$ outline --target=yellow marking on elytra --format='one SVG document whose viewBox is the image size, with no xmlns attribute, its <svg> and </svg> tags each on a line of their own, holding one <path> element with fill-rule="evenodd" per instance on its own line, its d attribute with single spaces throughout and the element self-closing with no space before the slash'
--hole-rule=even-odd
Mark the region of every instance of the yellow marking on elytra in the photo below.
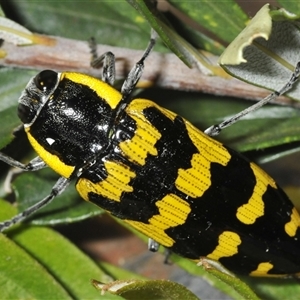
<svg viewBox="0 0 300 300">
<path fill-rule="evenodd" d="M 169 194 L 162 199 L 156 202 L 156 206 L 157 206 L 159 210 L 159 214 L 152 217 L 148 220 L 148 224 L 136 221 L 126 220 L 124 221 L 132 226 L 165 247 L 171 247 L 175 241 L 165 233 L 165 230 L 185 223 L 188 216 L 191 211 L 189 204 L 177 196 L 173 194 Z"/>
<path fill-rule="evenodd" d="M 127 114 L 136 121 L 136 130 L 134 136 L 130 140 L 126 140 L 120 143 L 119 146 L 123 153 L 123 154 L 127 156 L 129 160 L 140 165 L 145 165 L 145 160 L 149 154 L 154 156 L 158 155 L 155 145 L 161 137 L 161 133 L 147 120 L 143 113 L 143 110 L 149 107 L 155 107 L 163 112 L 167 117 L 171 117 L 175 118 L 176 115 L 166 110 L 161 108 L 150 100 L 142 99 L 135 99 L 130 103 L 126 109 Z"/>
<path fill-rule="evenodd" d="M 241 240 L 238 234 L 234 232 L 228 231 L 224 231 L 219 237 L 218 241 L 219 243 L 218 245 L 213 252 L 206 256 L 209 258 L 214 260 L 218 260 L 223 257 L 228 257 L 233 256 L 233 255 L 238 253 L 238 247 L 241 243 Z"/>
<path fill-rule="evenodd" d="M 297 208 L 293 208 L 292 210 L 292 214 L 290 216 L 291 219 L 290 220 L 288 223 L 286 223 L 284 228 L 286 233 L 291 237 L 294 237 L 296 234 L 297 230 L 300 226 L 300 218 L 299 214 L 296 209 Z"/>
<path fill-rule="evenodd" d="M 132 192 L 134 188 L 128 184 L 136 175 L 128 166 L 124 165 L 119 162 L 106 161 L 104 164 L 108 175 L 104 180 L 100 182 L 94 183 L 89 180 L 85 178 L 80 178 L 76 184 L 76 188 L 83 199 L 90 201 L 88 196 L 90 192 L 100 195 L 114 201 L 120 202 L 121 194 L 124 192 Z"/>
<path fill-rule="evenodd" d="M 30 134 L 30 127 L 25 127 L 25 131 L 27 135 L 29 141 L 35 151 L 42 160 L 52 169 L 57 173 L 62 176 L 66 178 L 69 178 L 73 172 L 75 168 L 76 167 L 67 165 L 59 159 L 59 157 L 45 150 L 45 148 L 39 144 L 37 140 Z"/>
<path fill-rule="evenodd" d="M 247 225 L 255 223 L 256 219 L 264 215 L 264 207 L 263 196 L 267 189 L 268 185 L 272 186 L 273 188 L 277 189 L 275 181 L 268 175 L 256 165 L 254 163 L 250 163 L 250 166 L 252 169 L 256 179 L 256 184 L 253 190 L 252 195 L 249 200 L 248 203 L 244 204 L 237 209 L 237 215 L 238 220 Z"/>
<path fill-rule="evenodd" d="M 183 192 L 191 197 L 196 198 L 201 197 L 206 190 L 211 186 L 211 172 L 210 167 L 213 162 L 226 166 L 231 159 L 231 155 L 223 145 L 215 140 L 210 138 L 206 135 L 197 129 L 192 125 L 189 122 L 185 121 L 185 124 L 188 131 L 189 136 L 194 144 L 198 149 L 200 153 L 196 153 L 192 156 L 191 163 L 192 167 L 188 169 L 178 169 L 178 176 L 175 182 L 177 189 Z"/>
<path fill-rule="evenodd" d="M 72 72 L 63 72 L 61 76 L 61 81 L 64 77 L 74 82 L 88 86 L 91 89 L 96 92 L 98 96 L 104 100 L 112 109 L 115 109 L 116 107 L 119 103 L 122 98 L 122 94 L 107 83 L 104 82 L 98 79 L 84 74 Z"/>
<path fill-rule="evenodd" d="M 263 262 L 259 264 L 256 270 L 253 271 L 248 275 L 253 276 L 266 276 L 268 273 L 273 267 L 273 265 L 271 263 L 267 262 Z"/>
</svg>

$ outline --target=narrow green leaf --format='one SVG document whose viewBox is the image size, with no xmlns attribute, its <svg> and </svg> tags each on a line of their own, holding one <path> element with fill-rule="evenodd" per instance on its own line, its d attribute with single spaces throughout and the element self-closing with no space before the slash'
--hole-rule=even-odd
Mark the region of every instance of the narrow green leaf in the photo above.
<svg viewBox="0 0 300 300">
<path fill-rule="evenodd" d="M 1 69 L 0 72 L 0 96 L 1 94 L 0 103 L 0 118 L 1 122 L 0 133 L 0 149 L 7 145 L 13 138 L 13 130 L 22 124 L 19 119 L 17 115 L 17 109 L 18 99 L 20 96 L 21 92 L 25 87 L 29 80 L 36 72 L 23 70 L 22 72 L 17 72 L 11 69 Z"/>
<path fill-rule="evenodd" d="M 35 260 L 27 253 L 13 242 L 7 238 L 2 234 L 0 234 L 1 255 L 0 264 L 0 298 L 3 299 L 65 299 L 71 299 L 69 295 L 55 279 Z"/>
<path fill-rule="evenodd" d="M 300 292 L 300 287 L 297 278 L 294 279 L 266 278 L 244 277 L 241 279 L 245 282 L 253 289 L 260 299 L 267 299 L 274 300 L 278 299 L 285 300 L 294 299 L 298 299 Z"/>
<path fill-rule="evenodd" d="M 13 129 L 18 127 L 19 124 L 20 126 L 20 122 L 16 117 L 16 107 L 13 107 L 0 111 L 0 118 L 3 122 L 3 125 L 0 130 L 0 137 L 1 135 L 0 144 L 0 149 L 5 147 L 7 145 L 12 141 L 14 137 L 13 133 Z"/>
<path fill-rule="evenodd" d="M 227 279 L 222 278 L 218 278 L 217 281 L 215 274 L 209 272 L 202 266 L 198 266 L 196 262 L 183 258 L 177 255 L 172 255 L 171 260 L 189 273 L 201 277 L 208 282 L 217 289 L 221 291 L 233 299 L 240 300 L 243 294 L 240 293 L 233 284 L 228 283 Z M 233 281 L 238 283 L 247 289 L 249 294 L 253 293 L 244 283 L 237 278 L 233 279 Z M 226 278 L 226 274 L 220 276 L 224 276 Z"/>
<path fill-rule="evenodd" d="M 1 17 L 5 17 L 5 15 L 1 7 L 0 8 L 0 15 Z"/>
<path fill-rule="evenodd" d="M 22 14 L 22 19 L 25 20 L 26 26 L 31 30 L 37 32 L 83 40 L 87 41 L 92 37 L 103 44 L 107 44 L 131 48 L 142 49 L 149 39 L 150 29 L 147 24 L 140 23 L 140 26 L 136 26 L 133 20 L 139 17 L 137 13 L 133 16 L 134 11 L 126 2 L 118 1 L 117 6 L 115 1 L 101 1 L 93 0 L 88 2 L 82 1 L 71 1 L 67 0 L 54 2 L 45 0 L 39 0 L 38 5 L 33 1 L 14 1 L 15 8 Z"/>
<path fill-rule="evenodd" d="M 300 3 L 298 1 L 282 0 L 277 0 L 276 2 L 287 10 L 292 11 L 290 12 L 294 12 L 298 14 L 300 11 Z"/>
<path fill-rule="evenodd" d="M 159 300 L 169 300 L 178 299 L 195 300 L 199 299 L 191 292 L 181 285 L 170 281 L 162 280 L 120 280 L 104 285 L 94 279 L 93 283 L 95 287 L 103 291 L 105 291 L 106 295 L 110 293 L 118 295 L 128 300 L 133 300 L 137 299 L 150 300 L 154 299 Z"/>
<path fill-rule="evenodd" d="M 201 0 L 197 1 L 171 1 L 172 4 L 182 12 L 183 12 L 188 16 L 211 32 L 215 34 L 220 40 L 230 43 L 244 27 L 247 21 L 248 21 L 248 17 L 239 6 L 236 1 L 232 0 L 220 1 L 214 1 Z"/>
<path fill-rule="evenodd" d="M 243 282 L 237 277 L 235 276 L 223 267 L 219 262 L 213 261 L 209 259 L 204 258 L 200 260 L 201 265 L 204 266 L 205 270 L 236 291 L 241 299 L 258 300 L 260 300 L 259 299 L 255 293 Z"/>
<path fill-rule="evenodd" d="M 148 2 L 141 1 L 135 0 L 128 0 L 128 2 L 142 14 L 147 20 L 153 29 L 157 32 L 168 48 L 182 60 L 186 64 L 190 67 L 195 64 L 199 66 L 203 72 L 208 73 L 214 73 L 220 70 L 215 71 L 215 67 L 209 63 L 207 59 L 196 49 L 184 39 L 171 27 L 169 25 L 164 18 L 157 9 L 155 4 Z"/>
<path fill-rule="evenodd" d="M 97 265 L 77 248 L 62 236 L 56 232 L 48 228 L 38 227 L 29 227 L 25 229 L 10 232 L 10 237 L 35 258 L 38 262 L 44 266 L 53 277 L 66 289 L 73 299 L 98 299 L 98 294 L 92 286 L 90 282 L 91 278 L 100 278 L 98 279 L 106 283 L 110 279 L 105 273 L 101 271 Z M 50 298 L 55 298 L 54 296 Z"/>
<path fill-rule="evenodd" d="M 0 213 L 0 221 L 7 220 L 5 219 L 10 219 L 12 217 L 17 214 L 17 209 L 8 202 L 0 198 L 0 208 L 1 206 Z"/>
</svg>

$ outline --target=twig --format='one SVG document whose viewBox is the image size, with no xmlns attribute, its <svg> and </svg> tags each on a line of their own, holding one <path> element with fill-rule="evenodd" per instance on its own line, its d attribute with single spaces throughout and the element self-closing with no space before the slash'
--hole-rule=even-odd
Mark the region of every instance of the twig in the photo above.
<svg viewBox="0 0 300 300">
<path fill-rule="evenodd" d="M 153 84 L 159 87 L 191 91 L 203 92 L 216 95 L 227 96 L 256 100 L 263 98 L 271 92 L 264 89 L 256 87 L 233 78 L 223 78 L 219 76 L 213 76 L 202 74 L 197 67 L 190 69 L 185 65 L 173 54 L 164 54 L 155 52 L 150 55 L 145 64 L 145 69 L 142 80 L 150 85 Z M 9 43 L 4 42 L 1 49 L 6 52 L 6 56 L 0 59 L 1 66 L 36 69 L 53 69 L 59 71 L 75 71 L 90 74 L 95 76 L 99 76 L 99 71 L 91 68 L 89 64 L 91 57 L 88 42 L 68 39 L 59 37 L 43 37 L 50 40 L 50 45 L 43 45 L 39 44 L 19 47 Z M 107 51 L 111 51 L 115 54 L 117 61 L 116 70 L 117 78 L 124 78 L 132 66 L 141 56 L 143 51 L 122 48 L 105 45 L 98 45 L 98 53 L 103 53 Z M 293 101 L 285 97 L 280 97 L 275 103 L 283 104 L 296 105 Z M 217 58 L 212 56 L 210 60 L 217 60 Z"/>
</svg>

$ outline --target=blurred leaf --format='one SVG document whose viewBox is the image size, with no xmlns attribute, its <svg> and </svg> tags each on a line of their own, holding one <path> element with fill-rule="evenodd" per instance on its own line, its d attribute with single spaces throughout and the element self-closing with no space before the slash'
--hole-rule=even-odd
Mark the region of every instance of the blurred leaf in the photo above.
<svg viewBox="0 0 300 300">
<path fill-rule="evenodd" d="M 59 283 L 48 273 L 46 269 L 42 266 L 24 250 L 17 246 L 14 242 L 7 238 L 2 234 L 0 234 L 1 253 L 0 268 L 0 299 L 43 299 L 47 298 L 58 299 L 72 299 Z"/>
<path fill-rule="evenodd" d="M 10 229 L 7 233 L 9 239 L 0 233 L 1 255 L 2 259 L 0 263 L 0 285 L 1 283 L 0 296 L 1 299 L 98 299 L 98 294 L 92 286 L 90 281 L 93 277 L 97 278 L 103 282 L 108 282 L 112 279 L 88 257 L 75 246 L 58 233 L 53 230 L 48 228 L 27 226 L 21 226 Z M 7 219 L 16 214 L 16 209 L 5 201 L 0 200 L 0 221 Z M 119 298 L 109 294 L 105 299 L 117 299 Z"/>
<path fill-rule="evenodd" d="M 0 15 L 1 17 L 5 17 L 5 15 L 1 7 L 0 8 Z"/>
<path fill-rule="evenodd" d="M 297 186 L 289 185 L 291 186 L 285 186 L 284 190 L 285 190 L 286 193 L 293 202 L 297 210 L 300 211 L 300 189 L 299 185 Z"/>
<path fill-rule="evenodd" d="M 74 183 L 71 183 L 64 193 L 54 199 L 49 205 L 42 209 L 31 218 L 33 224 L 40 225 L 51 225 L 76 222 L 102 213 L 102 210 L 96 206 L 83 200 L 78 194 L 74 187 Z M 12 186 L 15 193 L 19 212 L 20 212 L 31 206 L 39 201 L 49 194 L 54 184 L 58 178 L 49 168 L 38 172 L 34 172 L 24 173 L 20 175 L 13 181 Z"/>
<path fill-rule="evenodd" d="M 132 279 L 146 279 L 145 277 L 140 275 L 121 268 L 105 262 L 101 261 L 97 263 L 103 271 L 104 270 L 106 274 L 108 274 L 113 278 L 121 280 L 125 280 L 129 278 Z M 99 278 L 96 279 L 100 280 Z"/>
<path fill-rule="evenodd" d="M 164 17 L 158 10 L 155 3 L 141 1 L 135 0 L 128 0 L 128 2 L 144 16 L 147 20 L 151 26 L 158 34 L 168 48 L 175 54 L 186 64 L 190 67 L 193 65 L 197 65 L 197 66 L 203 73 L 208 74 L 217 74 L 220 76 L 226 76 L 222 72 L 219 67 L 214 65 L 210 63 L 208 59 L 189 43 L 176 32 L 169 24 Z"/>
<path fill-rule="evenodd" d="M 204 258 L 200 260 L 201 265 L 204 266 L 205 270 L 236 291 L 241 298 L 242 299 L 246 299 L 259 300 L 259 299 L 251 289 L 243 282 L 237 277 L 232 274 L 229 273 L 222 265 L 215 261 L 207 259 L 208 258 Z"/>
<path fill-rule="evenodd" d="M 111 280 L 106 274 L 102 272 L 96 264 L 76 247 L 58 233 L 48 228 L 38 227 L 29 227 L 25 229 L 16 231 L 10 231 L 10 236 L 17 244 L 23 248 L 47 270 L 64 288 L 73 299 L 97 299 L 97 294 L 90 283 L 91 278 L 96 277 L 105 282 Z M 49 293 L 49 298 L 56 298 Z M 46 293 L 42 298 L 47 298 Z"/>
<path fill-rule="evenodd" d="M 1 206 L 0 213 L 0 221 L 7 220 L 5 219 L 10 219 L 12 217 L 16 214 L 17 214 L 17 209 L 8 202 L 3 199 L 0 198 L 0 208 Z"/>
<path fill-rule="evenodd" d="M 232 0 L 220 1 L 214 1 L 200 0 L 196 2 L 194 1 L 170 1 L 173 5 L 192 19 L 212 33 L 221 40 L 230 43 L 239 33 L 244 27 L 249 18 L 243 10 L 239 6 L 236 1 Z"/>
<path fill-rule="evenodd" d="M 281 6 L 285 8 L 287 10 L 293 12 L 297 12 L 297 14 L 300 10 L 300 3 L 298 1 L 282 0 L 277 0 L 277 3 Z"/>
<path fill-rule="evenodd" d="M 168 18 L 169 23 L 174 26 L 194 47 L 215 53 L 220 54 L 226 44 L 231 41 L 244 27 L 249 18 L 242 10 L 235 1 L 227 1 L 223 3 L 216 3 L 209 1 L 199 1 L 195 2 L 187 1 L 165 1 L 156 3 L 159 11 L 166 12 L 174 18 Z M 151 25 L 160 35 L 166 44 L 174 53 L 178 52 L 176 44 L 184 51 L 185 44 L 181 44 L 180 38 L 178 36 L 165 21 L 155 7 L 141 1 L 128 1 L 137 9 L 142 13 Z M 231 17 L 234 13 L 234 22 Z M 223 43 L 223 46 L 219 43 Z"/>
<path fill-rule="evenodd" d="M 170 27 L 168 25 L 163 17 L 156 8 L 156 4 L 155 3 L 132 0 L 127 1 L 144 16 L 147 20 L 153 29 L 157 32 L 164 42 L 168 47 L 173 52 L 191 68 L 192 63 L 198 60 L 204 63 L 204 57 L 201 57 L 201 54 L 197 51 L 183 39 Z"/>
<path fill-rule="evenodd" d="M 299 283 L 297 278 L 291 279 L 269 278 L 242 277 L 242 280 L 245 282 L 253 289 L 260 299 L 273 300 L 281 299 L 282 300 L 296 299 L 299 297 L 300 289 Z"/>
<path fill-rule="evenodd" d="M 10 142 L 13 138 L 13 130 L 22 124 L 19 119 L 17 115 L 17 101 L 20 96 L 21 92 L 25 87 L 29 79 L 37 72 L 29 71 L 22 71 L 17 72 L 11 69 L 0 69 L 0 83 L 1 81 L 0 90 L 1 97 L 0 102 L 0 118 L 1 122 L 0 131 L 0 148 L 2 148 Z"/>
<path fill-rule="evenodd" d="M 22 19 L 26 21 L 26 27 L 35 32 L 44 33 L 88 41 L 90 37 L 94 37 L 96 41 L 114 46 L 120 46 L 127 48 L 143 49 L 149 40 L 150 30 L 149 26 L 125 1 L 116 3 L 115 1 L 104 1 L 90 0 L 87 5 L 86 1 L 78 1 L 66 0 L 55 2 L 44 0 L 39 0 L 38 5 L 33 1 L 13 1 L 13 2 L 18 11 L 22 12 Z M 135 25 L 136 20 L 139 20 L 139 26 Z"/>
</svg>

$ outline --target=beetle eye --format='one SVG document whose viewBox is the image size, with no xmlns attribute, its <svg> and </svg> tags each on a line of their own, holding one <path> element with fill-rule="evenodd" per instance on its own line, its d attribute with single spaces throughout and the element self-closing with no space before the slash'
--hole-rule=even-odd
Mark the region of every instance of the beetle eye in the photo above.
<svg viewBox="0 0 300 300">
<path fill-rule="evenodd" d="M 25 124 L 30 123 L 33 119 L 35 117 L 36 111 L 31 107 L 21 104 L 20 105 L 19 103 L 17 112 L 18 116 L 24 125 Z"/>
<path fill-rule="evenodd" d="M 57 82 L 58 78 L 57 74 L 55 71 L 49 70 L 45 70 L 36 75 L 35 79 L 34 77 L 34 82 L 37 88 L 42 91 L 45 92 L 52 90 L 55 86 Z"/>
</svg>

